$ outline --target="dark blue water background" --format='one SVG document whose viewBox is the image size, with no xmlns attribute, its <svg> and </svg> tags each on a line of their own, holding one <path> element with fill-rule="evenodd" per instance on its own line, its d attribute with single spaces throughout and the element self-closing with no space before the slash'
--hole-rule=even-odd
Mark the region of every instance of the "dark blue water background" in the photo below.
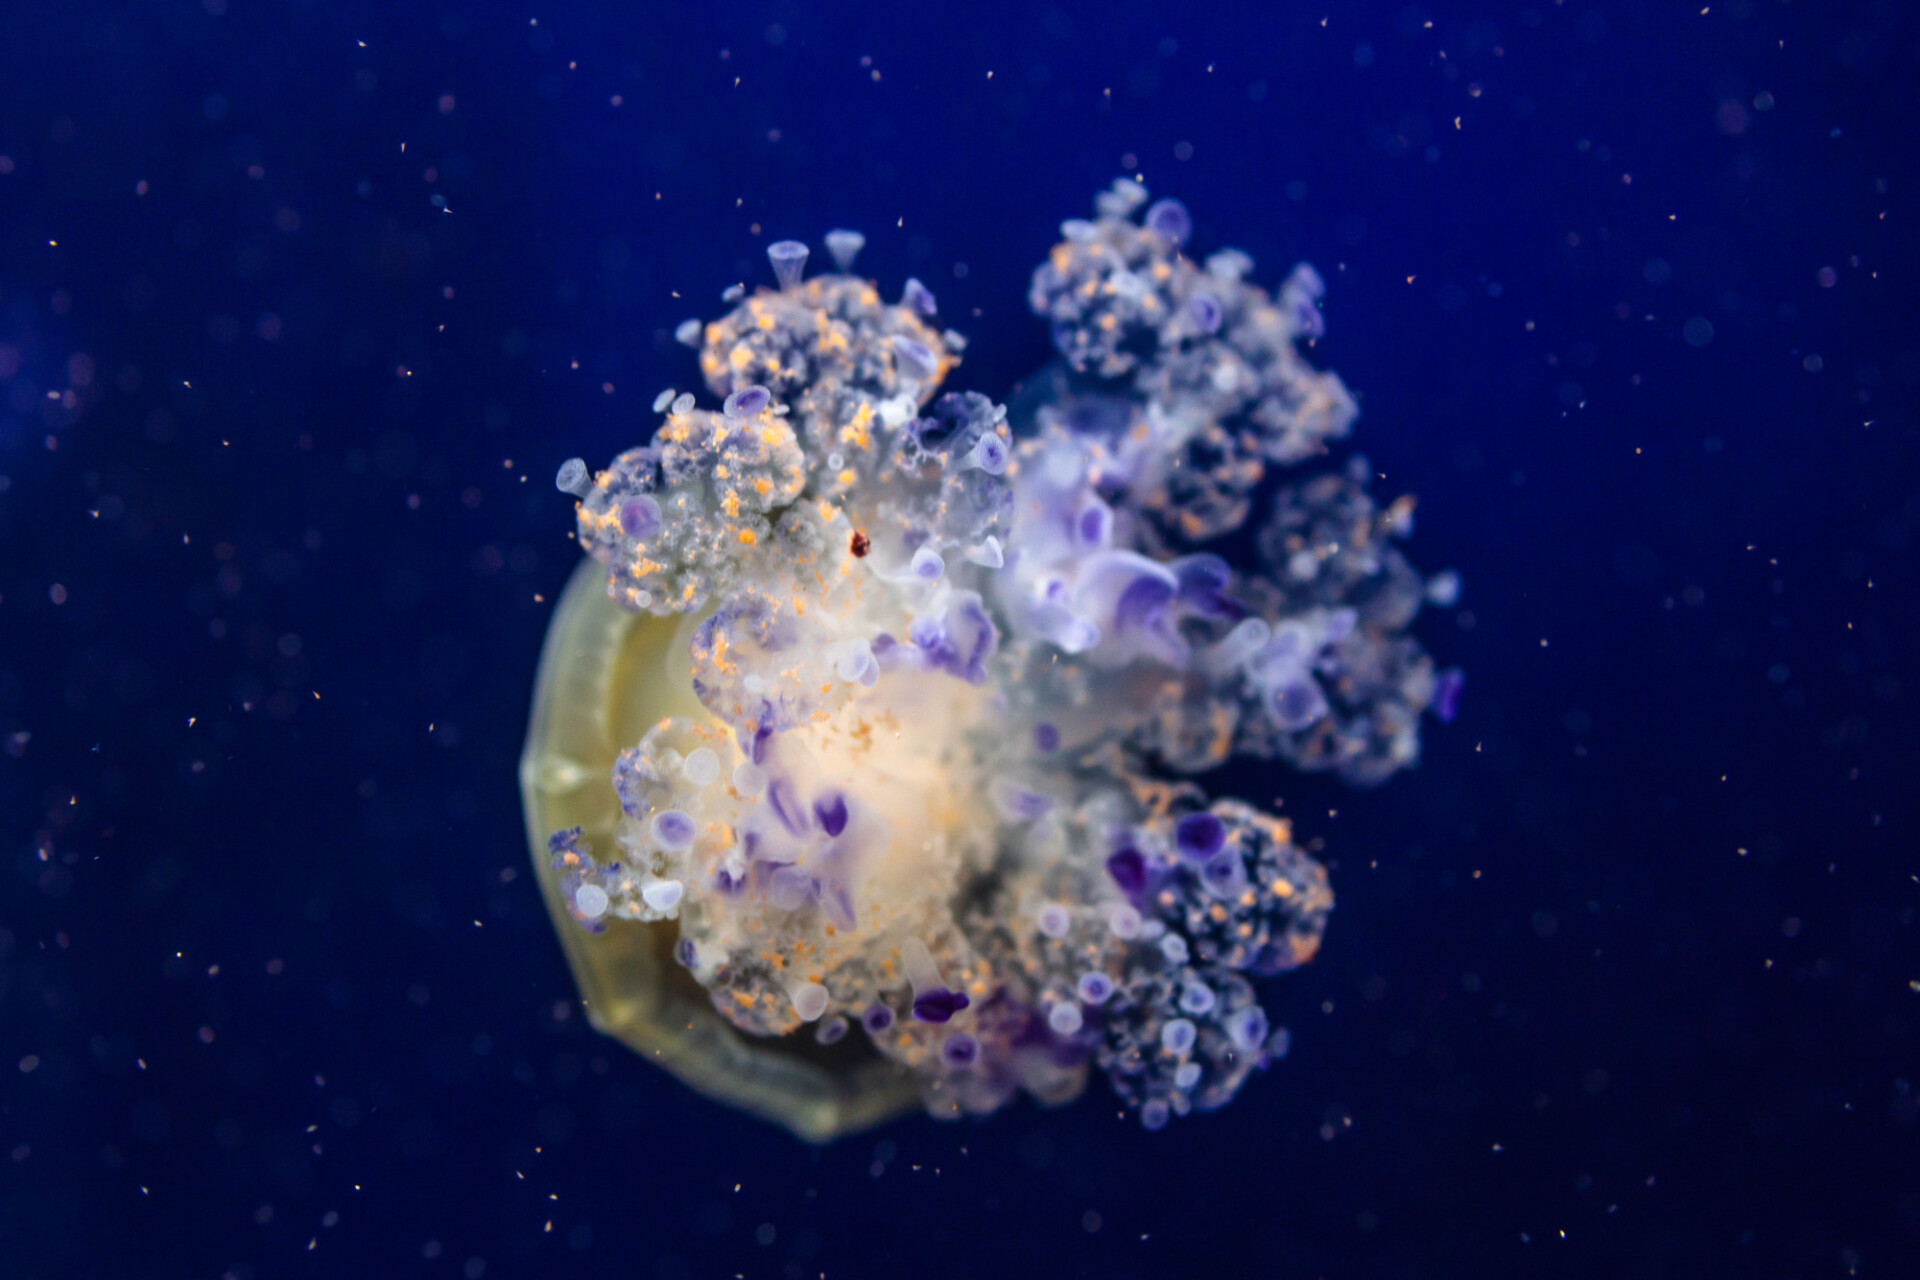
<svg viewBox="0 0 1920 1280">
<path fill-rule="evenodd" d="M 1916 539 L 1915 93 L 1920 36 L 1905 4 L 1762 0 L 1176 5 L 965 4 L 17 3 L 0 28 L 0 1274 L 64 1277 L 1751 1276 L 1909 1275 L 1920 1250 L 1920 950 L 1915 940 Z M 853 225 L 887 291 L 918 273 L 973 342 L 954 384 L 1000 395 L 1049 356 L 1023 288 L 1059 224 L 1122 170 L 1191 206 L 1198 248 L 1244 247 L 1268 283 L 1305 258 L 1329 279 L 1322 359 L 1361 396 L 1360 449 L 1421 503 L 1414 558 L 1464 573 L 1466 613 L 1423 621 L 1428 647 L 1469 674 L 1460 721 L 1428 729 L 1426 763 L 1371 794 L 1246 769 L 1223 781 L 1327 839 L 1339 901 L 1321 958 L 1268 993 L 1297 1050 L 1225 1111 L 1146 1135 L 1105 1099 L 944 1127 L 918 1118 L 819 1151 L 704 1101 L 587 1028 L 527 868 L 514 768 L 549 604 L 577 557 L 554 466 L 639 442 L 660 387 L 693 383 L 692 357 L 667 336 L 735 279 L 763 280 L 766 242 Z"/>
</svg>

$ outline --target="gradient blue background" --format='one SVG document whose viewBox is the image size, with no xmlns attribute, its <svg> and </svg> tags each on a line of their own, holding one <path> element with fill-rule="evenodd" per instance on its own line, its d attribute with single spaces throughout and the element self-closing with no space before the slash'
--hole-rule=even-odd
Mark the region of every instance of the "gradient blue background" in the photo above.
<svg viewBox="0 0 1920 1280">
<path fill-rule="evenodd" d="M 1920 36 L 1905 4 L 1845 2 L 1105 5 L 86 3 L 14 2 L 0 19 L 0 1037 L 0 1277 L 1023 1276 L 1906 1276 L 1920 1263 L 1920 1015 L 1915 785 L 1920 494 L 1913 122 Z M 854 225 L 885 288 L 918 273 L 973 342 L 955 385 L 1001 394 L 1049 355 L 1023 300 L 1031 265 L 1123 166 L 1193 209 L 1197 248 L 1244 247 L 1269 284 L 1306 258 L 1329 280 L 1322 359 L 1361 396 L 1360 448 L 1421 506 L 1414 558 L 1463 571 L 1467 615 L 1424 620 L 1428 647 L 1469 674 L 1460 721 L 1430 729 L 1424 766 L 1369 794 L 1242 769 L 1220 780 L 1328 839 L 1339 903 L 1320 959 L 1268 993 L 1297 1050 L 1227 1110 L 1145 1135 L 1096 1086 L 1079 1106 L 943 1127 L 918 1118 L 819 1151 L 706 1103 L 586 1027 L 526 866 L 514 769 L 548 604 L 576 559 L 554 466 L 639 442 L 655 392 L 694 379 L 671 328 L 763 269 L 767 241 Z"/>
</svg>

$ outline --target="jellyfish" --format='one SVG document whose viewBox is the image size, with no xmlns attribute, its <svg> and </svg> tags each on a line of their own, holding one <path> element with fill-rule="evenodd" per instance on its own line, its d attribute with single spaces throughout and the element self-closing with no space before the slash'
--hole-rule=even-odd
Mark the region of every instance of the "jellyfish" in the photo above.
<svg viewBox="0 0 1920 1280">
<path fill-rule="evenodd" d="M 920 1106 L 937 1117 L 986 1116 L 1023 1095 L 1047 1106 L 1073 1101 L 1096 1073 L 1147 1129 L 1221 1106 L 1288 1051 L 1289 1034 L 1262 1005 L 1262 986 L 1316 954 L 1334 901 L 1327 871 L 1290 820 L 1195 781 L 1236 758 L 1376 785 L 1418 760 L 1423 713 L 1452 717 L 1463 686 L 1409 632 L 1419 610 L 1458 599 L 1458 575 L 1421 576 L 1398 547 L 1412 530 L 1412 500 L 1376 501 L 1365 459 L 1311 467 L 1352 430 L 1357 408 L 1338 376 L 1312 366 L 1304 348 L 1322 333 L 1320 276 L 1299 265 L 1270 293 L 1233 249 L 1194 261 L 1187 209 L 1122 179 L 1073 221 L 1031 278 L 1031 309 L 1050 326 L 1058 357 L 1005 403 L 947 385 L 966 348 L 925 285 L 910 279 L 894 303 L 852 270 L 859 234 L 829 233 L 830 272 L 807 276 L 804 244 L 771 245 L 775 286 L 730 295 L 726 316 L 681 325 L 708 394 L 662 392 L 651 439 L 596 470 L 573 458 L 558 469 L 586 555 L 558 603 L 541 658 L 521 781 L 537 876 L 591 1021 L 699 1091 L 822 1142 Z"/>
</svg>

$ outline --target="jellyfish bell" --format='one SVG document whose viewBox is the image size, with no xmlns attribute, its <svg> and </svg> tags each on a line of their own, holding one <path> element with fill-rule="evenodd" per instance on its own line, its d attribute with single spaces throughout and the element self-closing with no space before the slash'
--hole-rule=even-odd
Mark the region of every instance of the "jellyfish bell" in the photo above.
<svg viewBox="0 0 1920 1280">
<path fill-rule="evenodd" d="M 631 614 L 607 597 L 604 570 L 588 559 L 575 571 L 557 604 L 538 667 L 530 728 L 520 767 L 521 791 L 541 889 L 590 1023 L 713 1100 L 768 1119 L 811 1141 L 824 1141 L 882 1123 L 917 1106 L 921 1093 L 910 1072 L 878 1055 L 865 1036 L 845 1036 L 828 1045 L 811 1036 L 754 1037 L 742 1033 L 718 1015 L 709 993 L 674 956 L 680 933 L 672 921 L 643 924 L 619 921 L 597 933 L 583 928 L 546 853 L 551 832 L 579 827 L 587 843 L 612 848 L 623 811 L 607 782 L 619 753 L 665 716 L 708 716 L 694 696 L 685 653 L 689 619 Z"/>
<path fill-rule="evenodd" d="M 1313 957 L 1333 903 L 1326 869 L 1293 840 L 1290 822 L 1186 780 L 1235 756 L 1273 758 L 1369 786 L 1416 761 L 1421 713 L 1452 717 L 1462 688 L 1406 631 L 1421 606 L 1458 598 L 1457 581 L 1423 579 L 1389 543 L 1410 533 L 1409 503 L 1375 504 L 1362 461 L 1288 485 L 1267 483 L 1276 469 L 1315 457 L 1350 427 L 1352 400 L 1335 375 L 1311 367 L 1295 344 L 1318 333 L 1318 277 L 1301 267 L 1274 297 L 1245 279 L 1251 263 L 1192 262 L 1186 210 L 1121 181 L 1036 270 L 1029 301 L 1052 329 L 1060 358 L 1007 408 L 980 393 L 945 390 L 965 339 L 931 326 L 932 296 L 911 280 L 896 304 L 849 271 L 858 244 L 844 231 L 828 240 L 840 272 L 804 277 L 805 245 L 784 241 L 768 250 L 779 288 L 728 292 L 729 315 L 684 329 L 718 409 L 688 391 L 661 394 L 654 437 L 595 472 L 573 459 L 558 471 L 587 560 L 560 597 L 543 650 L 520 777 L 537 877 L 591 1022 L 702 1093 L 822 1142 L 920 1106 L 939 1118 L 989 1114 L 1020 1095 L 1055 1106 L 1079 1096 L 1096 1068 L 1147 1129 L 1223 1104 L 1286 1049 L 1252 985 Z M 1237 531 L 1259 501 L 1271 504 L 1256 558 L 1236 565 L 1198 545 Z"/>
</svg>

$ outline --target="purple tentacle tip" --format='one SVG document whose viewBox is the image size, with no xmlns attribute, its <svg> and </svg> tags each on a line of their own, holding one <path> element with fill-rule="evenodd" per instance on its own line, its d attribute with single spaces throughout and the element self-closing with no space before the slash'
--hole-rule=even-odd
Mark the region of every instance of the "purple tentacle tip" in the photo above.
<svg viewBox="0 0 1920 1280">
<path fill-rule="evenodd" d="M 1442 722 L 1451 723 L 1457 715 L 1464 686 L 1464 673 L 1458 668 L 1449 668 L 1439 674 L 1436 680 L 1432 704 L 1435 713 Z"/>
<path fill-rule="evenodd" d="M 941 988 L 918 994 L 913 1002 L 912 1011 L 916 1020 L 932 1023 L 944 1023 L 950 1020 L 953 1014 L 969 1007 L 970 999 L 962 992 Z"/>
<path fill-rule="evenodd" d="M 1224 824 L 1218 817 L 1210 813 L 1201 812 L 1184 815 L 1175 825 L 1175 845 L 1184 856 L 1195 861 L 1204 862 L 1220 851 L 1224 845 L 1226 833 Z"/>
<path fill-rule="evenodd" d="M 1120 849 L 1109 856 L 1106 861 L 1106 868 L 1110 876 L 1122 891 L 1130 896 L 1139 894 L 1145 888 L 1147 880 L 1147 869 L 1144 857 L 1138 850 L 1129 847 Z"/>
</svg>

